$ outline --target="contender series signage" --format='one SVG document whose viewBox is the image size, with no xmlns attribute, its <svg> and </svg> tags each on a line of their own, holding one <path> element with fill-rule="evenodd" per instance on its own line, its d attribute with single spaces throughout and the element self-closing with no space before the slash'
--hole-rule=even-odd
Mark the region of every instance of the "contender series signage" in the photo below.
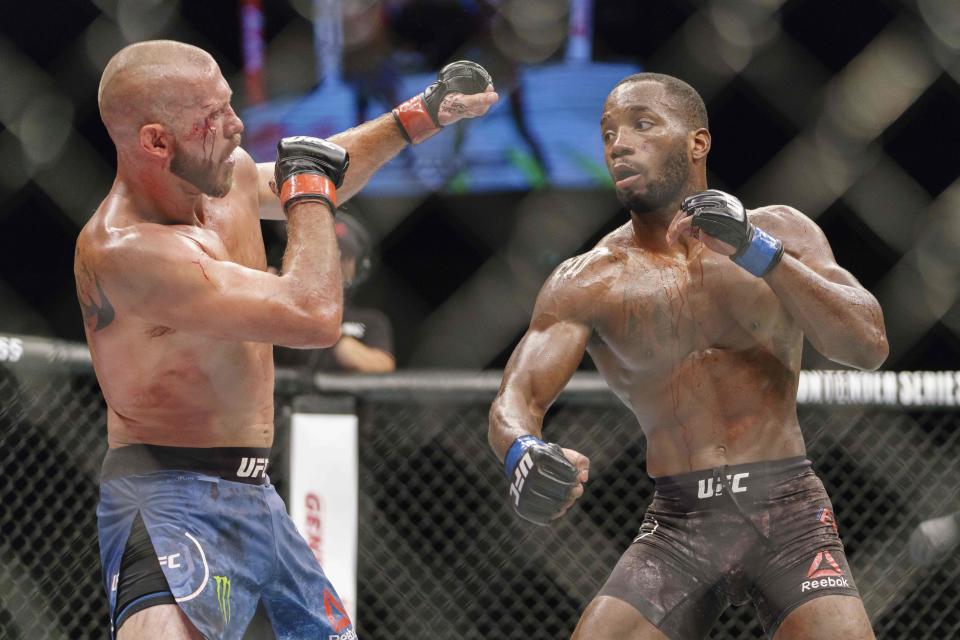
<svg viewBox="0 0 960 640">
<path fill-rule="evenodd" d="M 797 399 L 799 404 L 829 404 L 911 406 L 960 406 L 960 371 L 886 371 L 872 372 L 850 371 L 801 371 Z"/>
</svg>

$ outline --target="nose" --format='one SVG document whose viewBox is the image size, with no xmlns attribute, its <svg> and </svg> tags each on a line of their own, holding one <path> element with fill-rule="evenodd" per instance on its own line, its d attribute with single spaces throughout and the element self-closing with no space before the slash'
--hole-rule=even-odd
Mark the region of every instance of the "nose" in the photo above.
<svg viewBox="0 0 960 640">
<path fill-rule="evenodd" d="M 628 145 L 623 134 L 622 129 L 617 131 L 616 136 L 610 147 L 610 152 L 611 158 L 619 158 L 628 155 L 632 152 L 632 147 Z"/>
<path fill-rule="evenodd" d="M 242 121 L 231 106 L 229 112 L 229 116 L 224 127 L 224 132 L 226 137 L 231 137 L 242 134 L 244 130 L 244 126 Z"/>
</svg>

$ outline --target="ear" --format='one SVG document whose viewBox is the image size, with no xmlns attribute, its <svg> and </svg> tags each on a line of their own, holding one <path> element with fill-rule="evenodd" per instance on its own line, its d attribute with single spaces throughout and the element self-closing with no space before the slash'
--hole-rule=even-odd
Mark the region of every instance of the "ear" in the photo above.
<svg viewBox="0 0 960 640">
<path fill-rule="evenodd" d="M 696 161 L 705 159 L 708 154 L 711 147 L 711 136 L 708 130 L 704 128 L 700 128 L 690 133 L 690 148 L 692 158 Z"/>
<path fill-rule="evenodd" d="M 150 156 L 158 159 L 167 160 L 172 157 L 173 151 L 173 138 L 163 125 L 157 123 L 145 124 L 140 128 L 138 142 L 139 148 Z"/>
</svg>

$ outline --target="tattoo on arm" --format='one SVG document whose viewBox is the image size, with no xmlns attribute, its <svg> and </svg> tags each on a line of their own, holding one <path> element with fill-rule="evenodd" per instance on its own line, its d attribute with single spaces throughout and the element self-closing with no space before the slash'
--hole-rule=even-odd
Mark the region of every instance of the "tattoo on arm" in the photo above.
<svg viewBox="0 0 960 640">
<path fill-rule="evenodd" d="M 95 273 L 90 270 L 86 264 L 81 264 L 78 280 L 78 297 L 83 313 L 85 324 L 91 327 L 91 331 L 95 332 L 105 328 L 112 323 L 115 317 L 115 310 L 103 290 Z M 96 291 L 96 295 L 91 294 L 94 287 Z"/>
</svg>

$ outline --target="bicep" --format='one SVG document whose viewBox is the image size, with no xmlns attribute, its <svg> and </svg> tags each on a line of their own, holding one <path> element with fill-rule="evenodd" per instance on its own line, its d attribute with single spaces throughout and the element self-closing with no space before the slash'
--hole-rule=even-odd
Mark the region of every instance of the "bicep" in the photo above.
<svg viewBox="0 0 960 640">
<path fill-rule="evenodd" d="M 582 359 L 592 330 L 590 326 L 578 321 L 543 318 L 535 318 L 529 329 L 513 353 L 504 372 L 503 390 L 520 393 L 526 406 L 535 413 L 542 416 L 569 381 Z"/>
<path fill-rule="evenodd" d="M 812 220 L 800 212 L 793 209 L 788 209 L 793 220 L 789 225 L 789 231 L 783 239 L 785 253 L 794 257 L 817 274 L 832 283 L 849 286 L 862 287 L 851 273 L 838 264 L 828 240 L 820 227 Z"/>
<path fill-rule="evenodd" d="M 291 307 L 279 277 L 233 263 L 214 259 L 198 248 L 192 249 L 187 241 L 130 256 L 126 263 L 115 265 L 113 271 L 114 288 L 118 293 L 117 306 L 146 321 L 188 333 L 228 340 L 282 342 L 285 335 L 293 333 L 290 326 Z"/>
<path fill-rule="evenodd" d="M 523 409 L 542 416 L 569 381 L 582 359 L 592 332 L 597 297 L 603 292 L 590 284 L 604 281 L 604 262 L 595 260 L 608 255 L 604 253 L 595 255 L 588 254 L 570 259 L 558 266 L 544 285 L 536 301 L 530 326 L 512 355 L 505 369 L 500 395 L 506 396 L 508 405 L 519 399 L 524 405 Z"/>
</svg>

